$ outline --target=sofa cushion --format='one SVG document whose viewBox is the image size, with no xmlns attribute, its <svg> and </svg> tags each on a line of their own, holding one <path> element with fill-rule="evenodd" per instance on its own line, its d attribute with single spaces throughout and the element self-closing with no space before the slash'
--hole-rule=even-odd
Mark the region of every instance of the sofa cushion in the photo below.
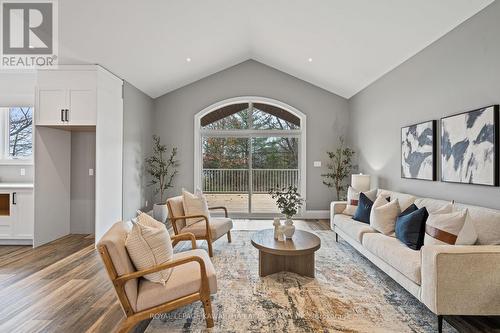
<svg viewBox="0 0 500 333">
<path fill-rule="evenodd" d="M 200 289 L 201 281 L 200 265 L 194 261 L 173 268 L 169 279 L 165 286 L 160 284 L 151 282 L 145 279 L 141 279 L 139 284 L 136 309 L 140 311 L 159 305 L 196 292 Z M 197 256 L 202 258 L 205 264 L 209 285 L 210 293 L 214 295 L 217 291 L 217 283 L 215 269 L 206 251 L 201 249 L 194 250 L 173 254 L 173 260 L 180 259 L 191 256 Z"/>
<path fill-rule="evenodd" d="M 425 207 L 419 209 L 414 203 L 397 217 L 395 229 L 396 238 L 413 250 L 420 250 L 420 249 L 424 242 L 425 228 L 426 221 L 428 217 L 428 213 Z"/>
<path fill-rule="evenodd" d="M 467 210 L 463 211 L 457 211 L 450 213 L 438 213 L 430 214 L 426 223 L 426 231 L 424 241 L 424 245 L 443 245 L 448 244 L 452 245 L 456 244 L 457 237 L 464 226 L 467 214 Z"/>
<path fill-rule="evenodd" d="M 421 284 L 421 256 L 420 251 L 412 250 L 395 238 L 378 233 L 366 233 L 363 237 L 362 244 L 366 249 L 397 270 L 415 283 L 419 285 Z"/>
<path fill-rule="evenodd" d="M 450 201 L 440 200 L 429 198 L 417 198 L 414 203 L 419 208 L 426 207 L 427 210 L 429 214 L 432 214 L 440 210 L 443 210 L 440 212 L 445 212 L 444 210 L 451 212 L 452 210 L 452 202 Z"/>
<path fill-rule="evenodd" d="M 482 245 L 500 245 L 500 211 L 481 207 L 461 204 L 455 204 L 455 208 L 462 210 L 467 209 L 470 218 L 473 224 L 478 237 L 477 238 L 477 244 Z"/>
<path fill-rule="evenodd" d="M 403 211 L 406 209 L 415 202 L 416 198 L 415 196 L 408 194 L 397 192 L 380 189 L 379 188 L 377 195 L 378 196 L 382 195 L 386 197 L 390 197 L 391 199 L 392 200 L 397 199 L 399 203 L 401 210 Z"/>
<path fill-rule="evenodd" d="M 361 192 L 357 190 L 350 186 L 348 187 L 347 200 L 347 205 L 343 213 L 344 214 L 353 216 L 355 213 L 358 205 L 359 199 L 359 197 Z M 362 192 L 363 193 L 373 202 L 376 198 L 377 193 L 377 189 L 373 189 L 368 191 Z"/>
<path fill-rule="evenodd" d="M 373 201 L 367 197 L 364 193 L 360 193 L 359 199 L 358 206 L 353 217 L 354 220 L 368 224 L 370 223 L 370 217 L 371 209 L 373 205 Z"/>
<path fill-rule="evenodd" d="M 367 224 L 362 222 L 354 221 L 350 216 L 341 214 L 336 214 L 333 221 L 334 225 L 345 233 L 352 238 L 360 243 L 362 242 L 363 234 L 367 233 L 377 232 Z"/>
<path fill-rule="evenodd" d="M 209 223 L 211 234 L 212 240 L 216 240 L 225 234 L 233 228 L 233 221 L 229 218 L 210 218 Z M 203 221 L 197 222 L 193 224 L 182 229 L 181 233 L 189 232 L 194 234 L 197 237 L 206 236 L 206 222 L 204 219 Z"/>
<path fill-rule="evenodd" d="M 388 202 L 384 195 L 380 195 L 373 204 L 370 215 L 370 226 L 376 230 L 386 235 L 393 235 L 395 230 L 395 226 L 396 220 L 401 211 L 399 204 L 397 199 Z"/>
</svg>

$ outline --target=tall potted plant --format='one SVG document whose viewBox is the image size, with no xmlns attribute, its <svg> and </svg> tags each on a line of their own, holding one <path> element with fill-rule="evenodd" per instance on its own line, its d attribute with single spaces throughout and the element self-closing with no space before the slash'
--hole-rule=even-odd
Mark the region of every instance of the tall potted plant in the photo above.
<svg viewBox="0 0 500 333">
<path fill-rule="evenodd" d="M 292 219 L 297 213 L 299 209 L 302 205 L 304 201 L 298 192 L 297 187 L 290 186 L 287 188 L 277 189 L 273 189 L 269 192 L 272 198 L 276 200 L 276 203 L 280 211 L 286 218 L 284 233 L 287 238 L 292 238 L 295 231 L 295 227 Z"/>
<path fill-rule="evenodd" d="M 177 168 L 179 164 L 176 159 L 177 151 L 176 147 L 173 148 L 168 158 L 164 157 L 167 152 L 166 145 L 161 144 L 159 136 L 153 135 L 153 155 L 145 159 L 146 165 L 146 170 L 151 176 L 151 180 L 148 185 L 154 187 L 155 194 L 159 194 L 159 202 L 154 204 L 153 209 L 153 215 L 155 219 L 164 223 L 167 218 L 168 212 L 165 200 L 166 200 L 165 195 L 166 190 L 172 187 L 174 178 L 178 173 Z"/>
<path fill-rule="evenodd" d="M 346 188 L 345 179 L 348 177 L 352 170 L 352 158 L 355 153 L 351 148 L 345 146 L 345 143 L 343 137 L 339 137 L 340 146 L 333 152 L 327 152 L 331 163 L 326 164 L 329 171 L 325 174 L 320 175 L 324 178 L 323 183 L 324 184 L 329 187 L 335 187 L 337 198 L 339 200 L 345 199 L 344 193 L 346 192 Z"/>
</svg>

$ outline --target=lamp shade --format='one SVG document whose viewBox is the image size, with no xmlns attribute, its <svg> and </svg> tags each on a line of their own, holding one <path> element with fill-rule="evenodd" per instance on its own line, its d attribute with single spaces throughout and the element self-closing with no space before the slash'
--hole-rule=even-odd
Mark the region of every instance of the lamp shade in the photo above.
<svg viewBox="0 0 500 333">
<path fill-rule="evenodd" d="M 358 191 L 362 192 L 370 190 L 370 175 L 358 174 L 353 174 L 351 178 L 351 186 Z"/>
</svg>

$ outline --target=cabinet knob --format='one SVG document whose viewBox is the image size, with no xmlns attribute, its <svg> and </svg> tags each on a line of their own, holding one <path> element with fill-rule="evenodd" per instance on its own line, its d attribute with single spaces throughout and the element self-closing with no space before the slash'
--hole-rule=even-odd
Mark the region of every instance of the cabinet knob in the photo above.
<svg viewBox="0 0 500 333">
<path fill-rule="evenodd" d="M 15 205 L 17 204 L 16 199 L 16 194 L 18 193 L 14 192 L 12 194 L 12 204 Z"/>
</svg>

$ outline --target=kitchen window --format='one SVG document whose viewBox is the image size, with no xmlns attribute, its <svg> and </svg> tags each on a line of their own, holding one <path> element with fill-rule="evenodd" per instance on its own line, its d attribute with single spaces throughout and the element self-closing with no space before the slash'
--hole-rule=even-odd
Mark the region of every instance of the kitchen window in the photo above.
<svg viewBox="0 0 500 333">
<path fill-rule="evenodd" d="M 0 108 L 0 130 L 1 134 L 0 139 L 1 144 L 0 149 L 0 164 L 28 164 L 32 163 L 33 153 L 33 107 L 27 106 L 16 106 L 14 107 L 4 107 Z"/>
</svg>

